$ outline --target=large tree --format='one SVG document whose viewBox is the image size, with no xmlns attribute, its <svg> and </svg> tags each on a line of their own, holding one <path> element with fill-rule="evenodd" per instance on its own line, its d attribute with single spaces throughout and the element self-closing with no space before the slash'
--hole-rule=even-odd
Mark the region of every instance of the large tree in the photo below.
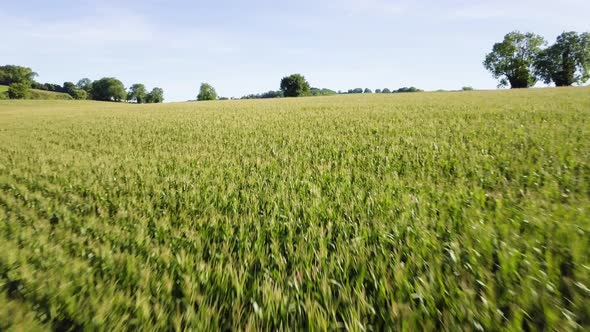
<svg viewBox="0 0 590 332">
<path fill-rule="evenodd" d="M 76 85 L 77 88 L 85 91 L 88 93 L 90 93 L 92 88 L 92 81 L 88 78 L 83 78 L 79 80 Z"/>
<path fill-rule="evenodd" d="M 576 83 L 585 83 L 590 77 L 590 33 L 565 32 L 557 37 L 556 43 L 541 52 L 535 64 L 536 74 L 547 84 L 553 82 L 557 86 L 569 86 Z"/>
<path fill-rule="evenodd" d="M 23 83 L 26 85 L 30 86 L 34 80 L 38 73 L 33 72 L 31 68 L 19 66 L 11 65 L 6 65 L 4 66 L 0 66 L 0 85 L 10 85 L 13 83 Z"/>
<path fill-rule="evenodd" d="M 310 86 L 303 75 L 299 74 L 292 74 L 292 75 L 282 78 L 280 85 L 280 89 L 283 91 L 285 97 L 293 97 L 306 96 L 310 94 Z"/>
<path fill-rule="evenodd" d="M 151 92 L 148 94 L 146 99 L 147 103 L 162 103 L 164 99 L 164 92 L 162 88 L 156 87 L 154 88 L 153 88 Z"/>
<path fill-rule="evenodd" d="M 524 34 L 518 31 L 514 31 L 506 35 L 503 41 L 493 45 L 493 49 L 491 53 L 487 54 L 483 63 L 486 69 L 490 71 L 496 79 L 500 79 L 500 86 L 506 86 L 509 84 L 511 88 L 525 88 L 533 86 L 536 82 L 536 78 L 533 72 L 533 65 L 538 55 L 541 51 L 541 47 L 545 42 L 541 36 L 531 33 Z"/>
<path fill-rule="evenodd" d="M 93 100 L 106 101 L 115 101 L 119 102 L 125 99 L 127 95 L 125 88 L 122 82 L 115 78 L 107 77 L 93 82 L 92 85 L 91 95 Z"/>
<path fill-rule="evenodd" d="M 144 84 L 137 83 L 132 85 L 129 90 L 127 97 L 128 100 L 134 101 L 140 104 L 146 102 L 148 92 Z"/>
<path fill-rule="evenodd" d="M 201 101 L 210 100 L 216 100 L 217 98 L 217 94 L 213 86 L 207 83 L 202 83 L 200 87 L 200 91 L 197 97 L 197 100 Z"/>
</svg>

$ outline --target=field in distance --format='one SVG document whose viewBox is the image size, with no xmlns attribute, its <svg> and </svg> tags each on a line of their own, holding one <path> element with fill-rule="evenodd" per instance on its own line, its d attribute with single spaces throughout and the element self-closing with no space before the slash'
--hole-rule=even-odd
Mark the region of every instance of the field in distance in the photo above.
<svg viewBox="0 0 590 332">
<path fill-rule="evenodd" d="M 78 101 L 0 101 L 0 329 L 165 330 L 205 329 L 226 330 L 426 330 L 581 330 L 590 328 L 590 88 L 556 88 L 502 91 L 339 96 L 307 98 L 140 105 Z"/>
</svg>

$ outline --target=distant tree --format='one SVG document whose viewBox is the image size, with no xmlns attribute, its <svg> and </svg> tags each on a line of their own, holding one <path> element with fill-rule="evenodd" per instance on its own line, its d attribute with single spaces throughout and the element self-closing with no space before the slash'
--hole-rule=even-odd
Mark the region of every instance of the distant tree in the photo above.
<svg viewBox="0 0 590 332">
<path fill-rule="evenodd" d="M 382 94 L 382 90 L 380 89 L 376 89 L 375 92 L 376 93 L 380 94 L 381 92 Z"/>
<path fill-rule="evenodd" d="M 164 92 L 162 88 L 156 87 L 154 88 L 153 88 L 151 92 L 147 94 L 146 101 L 148 103 L 162 103 L 164 99 Z"/>
<path fill-rule="evenodd" d="M 88 78 L 81 78 L 76 85 L 77 88 L 85 91 L 88 93 L 90 93 L 92 88 L 92 81 Z"/>
<path fill-rule="evenodd" d="M 466 86 L 462 87 L 462 90 L 465 91 L 473 91 L 474 89 L 473 87 L 469 86 Z"/>
<path fill-rule="evenodd" d="M 391 93 L 391 90 L 387 88 L 384 88 L 382 91 L 382 93 Z"/>
<path fill-rule="evenodd" d="M 280 85 L 280 89 L 283 91 L 285 97 L 295 97 L 306 96 L 310 94 L 310 84 L 306 81 L 305 77 L 299 74 L 292 74 L 292 75 L 282 78 Z"/>
<path fill-rule="evenodd" d="M 63 85 L 62 90 L 63 92 L 68 94 L 75 98 L 76 94 L 76 86 L 71 82 L 64 82 Z"/>
<path fill-rule="evenodd" d="M 31 68 L 19 66 L 11 65 L 7 65 L 3 66 L 0 66 L 0 85 L 10 85 L 13 83 L 25 83 L 29 88 L 34 80 L 38 73 L 33 72 Z"/>
<path fill-rule="evenodd" d="M 354 89 L 350 89 L 348 93 L 355 94 L 363 93 L 364 90 L 361 88 L 356 88 Z"/>
<path fill-rule="evenodd" d="M 547 84 L 553 82 L 557 86 L 569 86 L 576 83 L 585 83 L 590 77 L 590 33 L 565 32 L 557 37 L 556 43 L 544 50 L 540 53 L 535 64 L 535 73 Z"/>
<path fill-rule="evenodd" d="M 367 88 L 366 87 L 363 93 L 373 93 L 371 89 Z"/>
<path fill-rule="evenodd" d="M 525 34 L 515 31 L 506 35 L 502 42 L 494 44 L 492 52 L 487 54 L 483 63 L 486 69 L 492 73 L 493 77 L 500 80 L 500 86 L 506 86 L 510 84 L 511 88 L 525 88 L 533 86 L 536 82 L 536 78 L 533 74 L 533 66 L 536 58 L 541 51 L 541 46 L 545 44 L 545 40 L 541 36 L 531 33 Z"/>
<path fill-rule="evenodd" d="M 134 101 L 140 104 L 146 102 L 147 94 L 148 94 L 145 86 L 146 85 L 137 83 L 131 86 L 127 95 L 127 100 Z"/>
<path fill-rule="evenodd" d="M 422 92 L 423 90 L 413 87 L 404 87 L 400 88 L 393 92 L 398 93 L 407 93 L 418 92 Z"/>
<path fill-rule="evenodd" d="M 116 78 L 110 77 L 105 77 L 92 83 L 91 96 L 93 100 L 106 101 L 115 101 L 119 102 L 125 99 L 127 95 L 125 88 L 122 82 Z"/>
<path fill-rule="evenodd" d="M 201 101 L 212 100 L 216 100 L 217 98 L 217 94 L 214 88 L 210 84 L 206 83 L 202 83 L 200 87 L 200 91 L 197 97 L 197 100 Z"/>
<path fill-rule="evenodd" d="M 27 97 L 29 86 L 29 84 L 25 83 L 14 83 L 10 84 L 8 89 L 7 94 L 10 99 L 24 99 Z"/>
</svg>

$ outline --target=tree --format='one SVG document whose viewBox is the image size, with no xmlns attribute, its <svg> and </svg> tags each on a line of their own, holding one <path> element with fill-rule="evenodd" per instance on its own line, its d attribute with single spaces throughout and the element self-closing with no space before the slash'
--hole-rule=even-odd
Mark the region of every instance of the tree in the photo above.
<svg viewBox="0 0 590 332">
<path fill-rule="evenodd" d="M 12 83 L 11 85 L 10 83 L 7 93 L 9 98 L 12 99 L 22 99 L 26 98 L 28 92 L 29 86 L 27 83 Z"/>
<path fill-rule="evenodd" d="M 391 93 L 391 90 L 387 88 L 384 88 L 382 91 L 382 93 Z"/>
<path fill-rule="evenodd" d="M 164 92 L 162 88 L 156 87 L 154 88 L 153 88 L 151 92 L 147 94 L 146 101 L 148 103 L 162 103 L 164 99 Z"/>
<path fill-rule="evenodd" d="M 92 87 L 92 81 L 88 78 L 81 78 L 76 85 L 77 88 L 85 91 L 88 93 L 91 91 Z"/>
<path fill-rule="evenodd" d="M 557 86 L 569 86 L 575 83 L 585 83 L 590 77 L 590 33 L 565 32 L 557 37 L 556 43 L 544 50 L 540 53 L 535 64 L 535 73 L 547 84 L 553 82 Z"/>
<path fill-rule="evenodd" d="M 366 87 L 363 93 L 373 93 L 371 89 L 367 88 Z"/>
<path fill-rule="evenodd" d="M 91 96 L 93 100 L 106 101 L 115 101 L 119 102 L 125 99 L 127 95 L 125 88 L 122 82 L 116 78 L 110 77 L 105 77 L 92 83 Z"/>
<path fill-rule="evenodd" d="M 137 83 L 138 84 L 133 84 L 130 88 L 127 97 L 128 100 L 134 101 L 140 104 L 146 102 L 147 94 L 148 94 L 145 86 L 146 85 Z"/>
<path fill-rule="evenodd" d="M 197 97 L 197 100 L 201 101 L 210 100 L 216 100 L 217 98 L 217 94 L 213 86 L 207 83 L 202 83 L 200 87 L 200 91 Z"/>
<path fill-rule="evenodd" d="M 0 66 L 0 85 L 10 85 L 13 83 L 25 83 L 29 88 L 37 75 L 38 77 L 37 73 L 33 72 L 31 68 L 19 66 L 11 65 L 7 65 L 3 66 Z"/>
<path fill-rule="evenodd" d="M 88 95 L 86 91 L 81 89 L 75 89 L 74 92 L 75 93 L 71 96 L 75 99 L 80 100 L 84 100 L 88 98 Z"/>
<path fill-rule="evenodd" d="M 293 74 L 282 79 L 280 83 L 280 88 L 283 92 L 285 97 L 295 97 L 306 96 L 310 94 L 310 86 L 303 75 L 299 74 Z"/>
<path fill-rule="evenodd" d="M 541 46 L 545 44 L 545 40 L 541 36 L 531 33 L 522 34 L 517 30 L 506 35 L 502 42 L 494 44 L 492 52 L 486 55 L 483 65 L 492 73 L 493 77 L 500 80 L 500 86 L 506 86 L 510 84 L 511 88 L 525 88 L 533 86 L 536 82 L 536 78 L 533 74 L 533 66 L 536 59 L 541 50 Z"/>
<path fill-rule="evenodd" d="M 62 87 L 63 92 L 68 94 L 75 98 L 76 96 L 76 86 L 71 82 L 64 82 L 63 85 L 63 89 Z"/>
<path fill-rule="evenodd" d="M 380 89 L 376 89 L 375 92 L 375 93 L 379 94 L 382 93 L 382 90 Z"/>
<path fill-rule="evenodd" d="M 466 86 L 462 87 L 462 90 L 465 91 L 473 91 L 474 89 L 473 87 L 469 86 Z"/>
</svg>

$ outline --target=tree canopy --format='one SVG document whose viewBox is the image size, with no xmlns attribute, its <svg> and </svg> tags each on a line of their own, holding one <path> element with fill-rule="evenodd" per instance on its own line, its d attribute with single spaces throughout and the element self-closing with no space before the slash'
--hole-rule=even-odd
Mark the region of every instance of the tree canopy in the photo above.
<svg viewBox="0 0 590 332">
<path fill-rule="evenodd" d="M 136 83 L 131 86 L 127 95 L 127 100 L 134 101 L 138 103 L 139 104 L 147 102 L 147 97 L 148 93 L 146 88 L 144 84 Z"/>
<path fill-rule="evenodd" d="M 164 100 L 164 92 L 162 88 L 156 87 L 152 89 L 152 91 L 147 94 L 146 98 L 146 102 L 149 103 L 162 103 Z"/>
<path fill-rule="evenodd" d="M 491 53 L 487 54 L 483 63 L 486 69 L 492 73 L 493 77 L 500 80 L 500 86 L 506 86 L 510 84 L 511 88 L 526 88 L 532 86 L 536 83 L 536 79 L 533 66 L 538 55 L 541 51 L 541 47 L 545 42 L 544 38 L 538 35 L 531 33 L 522 33 L 518 31 L 514 31 L 507 34 L 502 42 L 494 44 Z"/>
<path fill-rule="evenodd" d="M 293 74 L 289 76 L 283 77 L 280 83 L 280 88 L 283 92 L 285 97 L 295 97 L 306 96 L 310 95 L 310 86 L 303 75 L 299 74 Z"/>
<path fill-rule="evenodd" d="M 118 102 L 126 99 L 127 93 L 123 84 L 120 80 L 112 77 L 105 77 L 92 83 L 91 97 L 93 100 L 104 101 L 116 101 Z"/>
<path fill-rule="evenodd" d="M 31 68 L 19 66 L 11 65 L 6 65 L 4 66 L 0 66 L 0 85 L 10 85 L 14 83 L 23 83 L 29 86 L 31 85 L 38 73 L 33 72 Z"/>
<path fill-rule="evenodd" d="M 535 63 L 536 74 L 547 84 L 553 82 L 557 86 L 569 86 L 576 83 L 585 83 L 590 77 L 590 33 L 580 33 L 573 32 L 565 32 L 558 36 L 555 43 L 540 53 Z"/>
<path fill-rule="evenodd" d="M 216 100 L 217 98 L 217 94 L 213 86 L 207 83 L 202 83 L 200 87 L 200 90 L 198 95 L 197 98 L 198 101 L 212 100 Z"/>
</svg>

